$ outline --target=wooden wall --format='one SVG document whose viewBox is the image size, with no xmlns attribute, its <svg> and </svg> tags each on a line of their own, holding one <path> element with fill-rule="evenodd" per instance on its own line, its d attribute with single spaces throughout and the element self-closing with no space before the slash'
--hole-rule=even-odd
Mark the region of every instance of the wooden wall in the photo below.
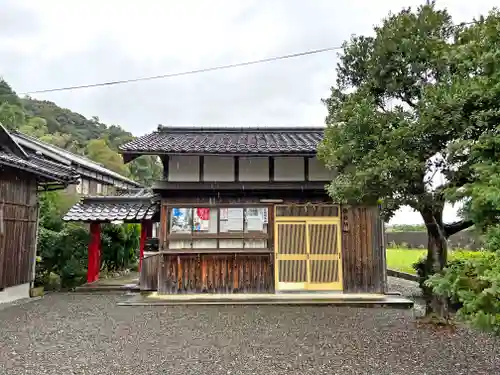
<svg viewBox="0 0 500 375">
<path fill-rule="evenodd" d="M 272 254 L 194 254 L 176 255 L 164 254 L 160 265 L 158 293 L 163 294 L 188 293 L 274 293 L 274 277 L 272 264 Z"/>
<path fill-rule="evenodd" d="M 142 264 L 142 266 L 139 285 L 141 290 L 148 291 L 158 290 L 158 274 L 161 255 L 157 253 L 155 254 L 145 254 Z"/>
<path fill-rule="evenodd" d="M 158 282 L 160 293 L 196 293 L 207 292 L 211 293 L 254 292 L 274 292 L 274 244 L 272 238 L 269 242 L 269 254 L 256 254 L 220 253 L 215 248 L 213 253 L 196 254 L 194 248 L 191 253 L 177 253 L 164 247 L 173 254 L 162 254 Z M 378 207 L 341 206 L 340 211 L 335 207 L 318 207 L 303 212 L 297 206 L 288 208 L 278 208 L 278 216 L 339 216 L 342 229 L 342 254 L 343 292 L 348 293 L 387 293 L 386 261 L 383 228 Z M 182 203 L 207 202 L 207 200 L 212 204 L 245 202 L 246 203 L 259 201 L 257 197 L 206 199 L 202 194 L 197 197 L 184 198 L 178 197 L 164 200 L 163 203 L 178 204 L 182 208 Z M 164 244 L 168 233 L 167 210 L 163 204 L 162 213 L 160 243 Z M 321 198 L 307 200 L 320 204 Z M 278 206 L 291 204 L 291 199 Z M 272 215 L 269 224 L 274 225 Z"/>
<path fill-rule="evenodd" d="M 387 288 L 385 248 L 383 236 L 383 224 L 379 215 L 379 211 L 377 207 L 352 207 L 342 206 L 341 210 L 343 267 L 344 288 L 344 292 L 349 293 L 385 293 Z"/>
<path fill-rule="evenodd" d="M 36 181 L 31 175 L 5 167 L 0 167 L 0 290 L 9 287 L 31 282 L 33 278 L 33 264 L 35 256 L 36 246 L 37 218 L 38 213 L 37 206 L 37 186 Z"/>
</svg>

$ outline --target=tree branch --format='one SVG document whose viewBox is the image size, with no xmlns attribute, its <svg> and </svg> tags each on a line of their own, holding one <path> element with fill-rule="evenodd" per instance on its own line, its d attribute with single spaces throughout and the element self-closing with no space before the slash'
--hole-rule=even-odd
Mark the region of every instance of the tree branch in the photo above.
<svg viewBox="0 0 500 375">
<path fill-rule="evenodd" d="M 473 221 L 469 220 L 463 220 L 461 221 L 456 222 L 449 224 L 445 224 L 444 227 L 445 237 L 448 238 L 452 235 L 457 233 L 472 226 L 474 224 Z"/>
</svg>

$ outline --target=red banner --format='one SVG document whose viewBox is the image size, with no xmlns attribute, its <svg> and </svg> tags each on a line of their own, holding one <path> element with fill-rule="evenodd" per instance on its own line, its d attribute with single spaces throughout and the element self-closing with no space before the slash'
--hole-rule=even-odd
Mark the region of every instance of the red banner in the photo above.
<svg viewBox="0 0 500 375">
<path fill-rule="evenodd" d="M 209 220 L 210 210 L 209 208 L 197 208 L 197 215 L 200 219 L 201 220 Z"/>
</svg>

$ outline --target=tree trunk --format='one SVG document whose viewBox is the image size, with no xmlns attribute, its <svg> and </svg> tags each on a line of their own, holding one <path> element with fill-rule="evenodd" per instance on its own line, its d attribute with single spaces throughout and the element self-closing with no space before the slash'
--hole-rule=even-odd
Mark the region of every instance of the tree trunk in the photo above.
<svg viewBox="0 0 500 375">
<path fill-rule="evenodd" d="M 421 213 L 427 229 L 428 239 L 428 252 L 423 272 L 421 285 L 426 305 L 426 315 L 435 315 L 443 319 L 448 320 L 449 315 L 448 310 L 448 301 L 446 297 L 437 296 L 433 294 L 431 289 L 423 284 L 431 274 L 440 272 L 446 265 L 447 261 L 447 241 L 441 219 L 442 213 L 435 213 L 428 210 Z"/>
</svg>

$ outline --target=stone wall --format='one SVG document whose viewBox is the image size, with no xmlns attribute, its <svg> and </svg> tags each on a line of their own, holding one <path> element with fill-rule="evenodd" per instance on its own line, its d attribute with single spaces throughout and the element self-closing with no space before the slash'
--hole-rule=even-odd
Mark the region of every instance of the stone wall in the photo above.
<svg viewBox="0 0 500 375">
<path fill-rule="evenodd" d="M 427 248 L 427 232 L 386 232 L 386 241 L 387 247 L 392 247 L 393 243 L 398 247 L 402 246 L 410 248 Z M 478 235 L 472 231 L 462 231 L 450 237 L 449 242 L 449 248 L 456 248 L 476 250 L 482 247 L 482 242 Z"/>
</svg>

